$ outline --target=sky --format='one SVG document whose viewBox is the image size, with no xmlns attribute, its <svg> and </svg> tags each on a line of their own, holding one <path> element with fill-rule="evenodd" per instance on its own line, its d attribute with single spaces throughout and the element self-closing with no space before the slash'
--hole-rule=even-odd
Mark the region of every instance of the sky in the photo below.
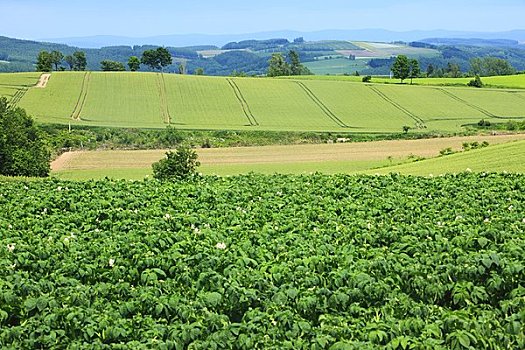
<svg viewBox="0 0 525 350">
<path fill-rule="evenodd" d="M 0 0 L 0 35 L 25 39 L 57 38 L 100 35 L 110 35 L 134 37 L 180 34 L 237 34 L 284 30 L 292 30 L 308 32 L 332 29 L 359 29 L 380 28 L 394 31 L 431 30 L 443 29 L 450 30 L 493 32 L 525 28 L 525 0 L 330 0 L 260 0 L 256 1 L 242 0 L 197 0 L 187 1 L 165 0 L 127 0 L 123 1 L 105 0 Z"/>
</svg>

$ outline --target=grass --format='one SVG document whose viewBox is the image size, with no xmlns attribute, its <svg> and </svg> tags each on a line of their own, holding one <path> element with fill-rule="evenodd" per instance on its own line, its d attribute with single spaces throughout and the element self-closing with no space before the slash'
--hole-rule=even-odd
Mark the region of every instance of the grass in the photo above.
<svg viewBox="0 0 525 350">
<path fill-rule="evenodd" d="M 66 124 L 74 121 L 71 117 L 81 92 L 83 80 L 86 72 L 69 72 L 65 73 L 53 73 L 49 80 L 46 88 L 30 88 L 18 105 L 26 109 L 29 114 L 35 117 L 37 121 L 45 123 L 55 123 Z"/>
<path fill-rule="evenodd" d="M 202 164 L 199 171 L 205 174 L 232 175 L 253 172 L 269 174 L 274 173 L 308 173 L 312 172 L 335 173 L 354 173 L 406 162 L 417 157 L 436 157 L 442 149 L 451 148 L 455 151 L 461 150 L 463 142 L 488 142 L 492 145 L 517 140 L 525 140 L 525 135 L 504 135 L 500 136 L 482 136 L 392 141 L 364 142 L 343 144 L 299 145 L 198 149 L 199 159 Z M 151 174 L 151 164 L 164 157 L 165 150 L 110 151 L 97 151 L 66 153 L 53 164 L 53 176 L 72 180 L 95 179 L 107 177 L 129 179 L 141 179 Z"/>
<path fill-rule="evenodd" d="M 30 87 L 36 85 L 42 73 L 38 72 L 27 72 L 23 73 L 0 73 L 0 86 L 24 87 Z"/>
<path fill-rule="evenodd" d="M 223 78 L 201 76 L 197 77 L 174 75 L 164 75 L 167 88 L 167 100 L 173 123 L 177 125 L 200 127 L 211 127 L 215 126 L 219 127 L 227 125 L 240 128 L 249 123 L 244 114 L 240 104 L 235 95 L 229 82 Z"/>
<path fill-rule="evenodd" d="M 473 150 L 467 152 L 454 154 L 407 164 L 398 165 L 377 170 L 372 172 L 384 174 L 392 172 L 410 175 L 414 175 L 427 176 L 431 174 L 436 175 L 447 173 L 455 173 L 467 171 L 480 172 L 505 172 L 525 173 L 525 164 L 524 160 L 525 148 L 525 140 L 491 146 L 486 148 Z"/>
<path fill-rule="evenodd" d="M 57 72 L 52 75 L 46 88 L 29 88 L 18 103 L 40 122 L 135 128 L 165 128 L 170 122 L 175 128 L 222 130 L 307 131 L 368 133 L 399 133 L 405 125 L 413 128 L 413 132 L 431 131 L 444 132 L 456 132 L 464 130 L 463 125 L 476 123 L 481 119 L 489 120 L 514 118 L 525 119 L 525 92 L 516 90 L 413 86 L 394 84 L 363 84 L 360 77 L 307 76 L 290 79 L 206 77 L 184 76 L 169 74 L 118 72 Z M 14 95 L 12 88 L 0 84 L 0 94 L 10 97 Z M 21 74 L 8 79 L 6 74 L 4 81 L 24 81 Z M 419 130 L 416 125 L 425 123 L 428 128 Z M 32 77 L 34 83 L 35 74 L 31 73 L 24 78 Z"/>
<path fill-rule="evenodd" d="M 82 120 L 93 125 L 112 126 L 125 125 L 131 127 L 165 127 L 167 124 L 163 116 L 157 75 L 153 73 L 138 74 L 114 72 L 105 73 L 99 72 L 93 72 L 89 84 L 85 105 L 80 114 Z"/>
</svg>

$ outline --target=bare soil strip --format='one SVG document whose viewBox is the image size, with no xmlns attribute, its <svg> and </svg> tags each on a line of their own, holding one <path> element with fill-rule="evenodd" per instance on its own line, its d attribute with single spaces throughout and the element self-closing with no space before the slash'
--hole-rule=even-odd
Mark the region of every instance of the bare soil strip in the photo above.
<svg viewBox="0 0 525 350">
<path fill-rule="evenodd" d="M 35 87 L 38 88 L 44 88 L 46 87 L 49 80 L 51 76 L 51 74 L 47 73 L 41 75 L 39 80 Z"/>
<path fill-rule="evenodd" d="M 256 164 L 289 163 L 334 161 L 371 161 L 384 160 L 390 157 L 394 159 L 404 159 L 410 156 L 431 157 L 438 156 L 440 151 L 449 147 L 455 150 L 461 150 L 463 142 L 480 142 L 487 141 L 490 145 L 525 139 L 525 134 L 514 134 L 512 135 L 478 136 L 426 139 L 418 140 L 403 140 L 351 143 L 329 144 L 316 144 L 273 146 L 198 149 L 199 160 L 203 165 Z M 131 151 L 119 150 L 117 151 L 97 151 L 71 152 L 65 153 L 52 163 L 51 167 L 53 171 L 70 170 L 86 170 L 112 168 L 145 168 L 164 157 L 165 150 L 149 150 Z"/>
</svg>

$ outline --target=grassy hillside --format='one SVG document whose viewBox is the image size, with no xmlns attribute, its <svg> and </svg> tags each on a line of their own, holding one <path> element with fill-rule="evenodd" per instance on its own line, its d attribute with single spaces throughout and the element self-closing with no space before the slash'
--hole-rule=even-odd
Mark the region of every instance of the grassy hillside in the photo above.
<svg viewBox="0 0 525 350">
<path fill-rule="evenodd" d="M 431 174 L 435 175 L 447 173 L 457 173 L 466 171 L 481 172 L 510 172 L 525 173 L 525 164 L 524 160 L 525 150 L 525 141 L 517 141 L 511 143 L 491 146 L 486 148 L 474 150 L 426 160 L 384 168 L 373 172 L 382 174 L 392 172 L 397 172 L 402 174 L 419 175 L 427 176 Z"/>
<path fill-rule="evenodd" d="M 36 84 L 37 73 L 22 75 L 0 74 L 0 93 L 12 99 L 41 122 L 52 123 L 144 128 L 161 128 L 172 125 L 178 128 L 197 129 L 323 131 L 373 133 L 400 133 L 404 126 L 409 126 L 413 132 L 455 132 L 463 130 L 463 125 L 474 124 L 483 119 L 494 122 L 525 118 L 525 90 L 479 89 L 463 87 L 428 87 L 393 84 L 364 84 L 352 78 L 331 81 L 323 77 L 309 77 L 304 79 L 237 78 L 194 76 L 152 73 L 54 72 L 45 88 L 27 87 Z M 522 77 L 514 78 L 501 77 L 501 81 L 518 81 Z"/>
</svg>

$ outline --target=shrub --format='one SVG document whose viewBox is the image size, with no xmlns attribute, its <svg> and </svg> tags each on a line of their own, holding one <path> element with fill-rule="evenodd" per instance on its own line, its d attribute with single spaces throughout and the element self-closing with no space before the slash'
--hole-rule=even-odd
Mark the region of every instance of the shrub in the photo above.
<svg viewBox="0 0 525 350">
<path fill-rule="evenodd" d="M 466 85 L 473 87 L 479 88 L 483 87 L 483 84 L 479 76 L 480 75 L 476 75 L 474 79 L 470 80 L 468 84 Z"/>
<path fill-rule="evenodd" d="M 40 130 L 35 126 L 32 118 L 26 114 L 25 109 L 8 107 L 7 98 L 0 98 L 0 174 L 10 176 L 18 176 L 43 177 L 48 176 L 50 169 L 50 153 L 40 134 Z"/>
<path fill-rule="evenodd" d="M 197 159 L 198 157 L 197 153 L 192 149 L 190 147 L 181 145 L 177 148 L 175 152 L 170 151 L 166 153 L 166 158 L 152 165 L 154 178 L 160 180 L 183 180 L 188 179 L 196 175 L 196 170 L 200 163 Z"/>
<path fill-rule="evenodd" d="M 372 78 L 370 75 L 366 75 L 368 76 L 364 76 L 362 79 L 362 82 L 370 82 Z"/>
<path fill-rule="evenodd" d="M 481 127 L 487 127 L 491 126 L 491 122 L 483 119 L 482 119 L 478 122 L 478 126 Z"/>
</svg>

